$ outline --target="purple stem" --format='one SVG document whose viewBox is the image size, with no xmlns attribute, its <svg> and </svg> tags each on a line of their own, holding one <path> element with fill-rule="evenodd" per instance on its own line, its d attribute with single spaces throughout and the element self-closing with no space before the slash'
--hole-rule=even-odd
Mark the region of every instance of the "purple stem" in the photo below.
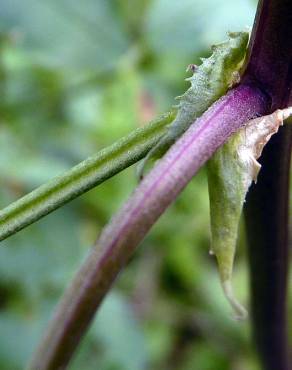
<svg viewBox="0 0 292 370">
<path fill-rule="evenodd" d="M 249 62 L 247 66 L 244 80 L 248 81 L 252 80 L 266 92 L 271 96 L 272 102 L 271 110 L 273 111 L 286 106 L 291 91 L 292 77 L 292 4 L 291 0 L 260 0 L 259 3 L 251 37 Z"/>
<path fill-rule="evenodd" d="M 264 150 L 261 160 L 262 169 L 259 175 L 257 185 L 252 187 L 247 198 L 246 217 L 251 277 L 251 300 L 254 338 L 264 370 L 285 370 L 289 369 L 287 330 L 287 314 L 286 309 L 287 295 L 288 247 L 288 216 L 290 159 L 292 135 L 290 127 L 284 127 L 272 139 Z M 245 81 L 255 81 L 264 91 L 270 95 L 272 102 L 271 110 L 286 107 L 291 94 L 292 72 L 292 0 L 264 0 L 259 2 L 257 14 L 253 30 L 249 63 L 246 70 Z"/>
<path fill-rule="evenodd" d="M 199 119 L 188 130 L 171 148 L 164 157 L 144 179 L 124 206 L 106 227 L 61 301 L 45 337 L 36 353 L 30 368 L 34 370 L 51 370 L 65 367 L 70 360 L 79 341 L 86 331 L 98 307 L 119 272 L 131 256 L 137 246 L 153 224 L 184 188 L 199 169 L 226 140 L 248 120 L 266 113 L 268 109 L 268 99 L 259 89 L 251 85 L 241 85 L 227 94 L 218 101 Z"/>
<path fill-rule="evenodd" d="M 262 169 L 256 185 L 250 191 L 247 198 L 246 219 L 251 278 L 251 301 L 254 337 L 264 370 L 290 370 L 289 363 L 288 343 L 287 336 L 287 273 L 289 260 L 288 255 L 288 221 L 289 177 L 290 160 L 292 131 L 288 125 L 279 131 L 272 139 L 268 148 L 264 152 L 261 159 Z"/>
</svg>

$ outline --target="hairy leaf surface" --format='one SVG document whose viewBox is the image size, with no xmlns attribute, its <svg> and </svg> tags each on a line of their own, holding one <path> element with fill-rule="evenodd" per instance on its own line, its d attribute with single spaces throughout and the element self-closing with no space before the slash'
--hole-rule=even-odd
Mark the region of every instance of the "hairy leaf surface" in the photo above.
<svg viewBox="0 0 292 370">
<path fill-rule="evenodd" d="M 194 70 L 193 76 L 187 79 L 191 84 L 190 88 L 181 96 L 177 97 L 179 103 L 177 106 L 177 114 L 164 137 L 160 140 L 158 144 L 154 147 L 140 164 L 138 168 L 138 173 L 141 178 L 148 161 L 151 166 L 152 162 L 163 155 L 169 148 L 188 128 L 192 123 L 208 109 L 210 105 L 227 92 L 227 90 L 240 80 L 239 70 L 243 63 L 246 52 L 246 49 L 249 36 L 247 32 L 239 32 L 235 33 L 229 33 L 229 39 L 212 47 L 213 53 L 208 59 L 202 59 L 202 64 L 199 66 L 192 65 L 190 69 Z"/>
</svg>

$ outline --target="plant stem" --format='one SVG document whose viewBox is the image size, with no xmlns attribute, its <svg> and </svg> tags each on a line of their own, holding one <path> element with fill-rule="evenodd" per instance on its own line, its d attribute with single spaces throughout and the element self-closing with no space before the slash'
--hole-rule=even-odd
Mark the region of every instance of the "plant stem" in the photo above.
<svg viewBox="0 0 292 370">
<path fill-rule="evenodd" d="M 271 111 L 286 107 L 288 97 L 291 91 L 292 83 L 292 5 L 291 0 L 260 0 L 259 3 L 251 37 L 249 56 L 249 61 L 247 66 L 244 80 L 254 80 L 267 93 L 271 96 L 272 102 Z"/>
<path fill-rule="evenodd" d="M 249 260 L 251 275 L 251 301 L 254 337 L 264 370 L 289 370 L 287 331 L 287 309 L 286 305 L 287 297 L 288 244 L 288 231 L 289 175 L 292 131 L 290 125 L 286 125 L 271 141 L 267 150 L 265 150 L 261 159 L 262 167 L 257 185 L 253 186 L 247 197 L 246 217 L 249 251 Z"/>
<path fill-rule="evenodd" d="M 136 130 L 126 137 L 122 138 L 112 145 L 102 150 L 95 155 L 90 157 L 66 172 L 38 188 L 0 211 L 0 241 L 14 234 L 18 231 L 35 222 L 41 218 L 108 179 L 143 158 L 148 152 L 159 140 L 166 131 L 166 127 L 173 119 L 176 113 L 170 112 L 160 117 L 142 128 Z"/>
<path fill-rule="evenodd" d="M 289 370 L 286 303 L 287 299 L 288 241 L 288 225 L 289 181 L 291 142 L 292 138 L 291 127 L 286 126 L 279 131 L 264 150 L 261 161 L 263 165 L 259 175 L 257 184 L 251 188 L 247 198 L 246 217 L 250 268 L 251 276 L 251 299 L 253 326 L 253 333 L 262 364 L 264 370 Z M 259 4 L 252 37 L 249 63 L 246 70 L 245 81 L 256 80 L 261 87 L 271 96 L 272 103 L 271 110 L 286 107 L 291 93 L 292 73 L 292 5 L 291 0 L 262 0 Z"/>
<path fill-rule="evenodd" d="M 207 161 L 217 148 L 223 144 L 233 132 L 237 130 L 249 119 L 267 112 L 267 97 L 259 90 L 253 86 L 242 85 L 231 91 L 212 106 L 201 118 L 197 120 L 173 146 L 144 179 L 124 206 L 103 231 L 97 243 L 92 250 L 61 301 L 43 340 L 31 364 L 30 369 L 35 370 L 51 370 L 59 368 L 65 368 L 72 356 L 79 341 L 84 334 L 103 298 L 107 292 L 121 269 L 129 259 L 134 250 L 153 224 L 184 188 L 203 164 Z"/>
</svg>

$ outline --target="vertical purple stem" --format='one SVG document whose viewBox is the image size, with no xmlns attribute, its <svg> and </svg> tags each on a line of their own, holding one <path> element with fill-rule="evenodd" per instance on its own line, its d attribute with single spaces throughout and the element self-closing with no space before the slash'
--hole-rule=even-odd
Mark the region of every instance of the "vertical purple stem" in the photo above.
<svg viewBox="0 0 292 370">
<path fill-rule="evenodd" d="M 31 364 L 30 369 L 37 370 L 51 370 L 65 367 L 70 360 L 78 343 L 85 332 L 101 302 L 119 272 L 129 259 L 137 246 L 154 223 L 164 211 L 175 199 L 203 164 L 207 161 L 217 148 L 223 144 L 233 132 L 237 130 L 248 120 L 256 116 L 267 112 L 267 96 L 254 86 L 242 85 L 232 91 L 218 101 L 199 119 L 186 132 L 171 148 L 165 156 L 145 178 L 124 206 L 106 227 L 61 301 L 49 328 Z"/>
<path fill-rule="evenodd" d="M 253 186 L 247 197 L 246 220 L 248 234 L 249 254 L 251 277 L 251 299 L 254 336 L 264 370 L 285 370 L 289 369 L 287 330 L 287 285 L 288 255 L 288 226 L 289 174 L 292 132 L 291 127 L 287 126 L 280 130 L 278 134 L 274 136 L 269 144 L 268 150 L 265 150 L 261 159 L 262 169 L 257 184 Z"/>
<path fill-rule="evenodd" d="M 262 166 L 257 185 L 252 187 L 247 198 L 246 217 L 251 275 L 251 299 L 254 336 L 264 370 L 289 370 L 286 303 L 287 299 L 288 245 L 288 218 L 289 184 L 291 142 L 292 138 L 291 127 L 284 127 L 273 138 L 264 150 L 261 160 Z M 259 86 L 270 95 L 272 102 L 271 110 L 286 107 L 291 93 L 292 73 L 292 0 L 260 0 L 252 36 L 249 64 L 246 70 L 245 81 L 256 81 Z"/>
<path fill-rule="evenodd" d="M 292 75 L 292 4 L 291 0 L 260 0 L 251 37 L 249 62 L 246 69 L 245 80 L 252 80 L 262 87 L 264 91 L 270 95 L 272 99 L 271 111 L 285 107 L 291 91 Z"/>
</svg>

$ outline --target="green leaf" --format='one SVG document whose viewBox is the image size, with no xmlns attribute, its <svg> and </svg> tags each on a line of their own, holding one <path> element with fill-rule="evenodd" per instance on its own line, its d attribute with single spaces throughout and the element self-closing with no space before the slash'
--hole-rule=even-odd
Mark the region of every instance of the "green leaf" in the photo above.
<svg viewBox="0 0 292 370">
<path fill-rule="evenodd" d="M 287 108 L 283 110 L 278 110 L 271 114 L 254 119 L 246 123 L 245 127 L 240 130 L 230 138 L 228 142 L 220 148 L 209 161 L 207 167 L 210 202 L 210 209 L 212 240 L 211 253 L 215 255 L 217 259 L 221 283 L 225 294 L 230 303 L 233 308 L 237 318 L 242 319 L 246 317 L 247 312 L 235 298 L 233 292 L 231 280 L 238 232 L 239 223 L 245 198 L 252 181 L 256 182 L 257 176 L 261 166 L 257 161 L 261 154 L 264 146 L 270 140 L 271 136 L 277 132 L 280 125 L 283 125 L 283 121 L 292 115 L 292 108 Z"/>
<path fill-rule="evenodd" d="M 240 76 L 239 71 L 244 61 L 249 35 L 247 32 L 238 32 L 234 33 L 229 33 L 229 38 L 227 41 L 217 44 L 212 47 L 213 53 L 208 59 L 202 59 L 202 63 L 198 66 L 193 65 L 194 72 L 192 76 L 187 79 L 191 85 L 187 91 L 182 95 L 178 97 L 179 103 L 176 107 L 177 113 L 167 132 L 154 148 L 148 154 L 139 166 L 139 173 L 140 177 L 143 175 L 144 169 L 148 162 L 152 162 L 163 155 L 169 148 L 190 126 L 200 116 L 220 97 L 226 93 L 234 84 L 235 77 L 240 80 Z"/>
<path fill-rule="evenodd" d="M 225 294 L 233 308 L 237 318 L 242 319 L 246 317 L 247 312 L 235 298 L 232 291 L 231 279 L 238 231 L 239 222 L 247 189 L 244 183 L 244 170 L 238 160 L 237 149 L 241 142 L 240 140 L 241 136 L 236 134 L 222 147 L 221 147 L 209 161 L 207 166 L 210 203 L 211 228 L 212 242 L 210 253 L 215 255 L 217 259 L 221 283 Z"/>
</svg>

